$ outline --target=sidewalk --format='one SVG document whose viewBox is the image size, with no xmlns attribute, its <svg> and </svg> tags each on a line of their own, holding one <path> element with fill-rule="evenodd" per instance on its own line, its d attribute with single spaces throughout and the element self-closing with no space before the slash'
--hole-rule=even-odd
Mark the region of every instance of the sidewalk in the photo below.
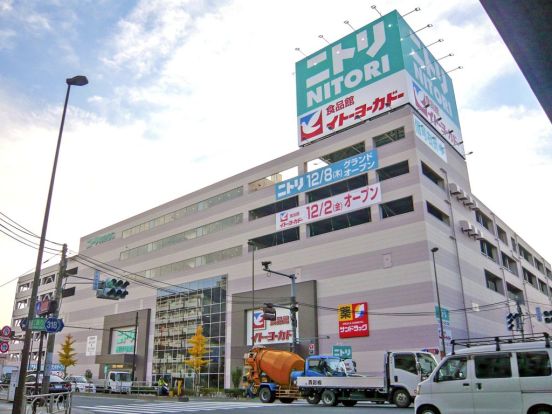
<svg viewBox="0 0 552 414">
<path fill-rule="evenodd" d="M 12 403 L 5 400 L 0 400 L 0 414 L 10 414 L 12 413 L 13 405 Z M 90 414 L 91 412 L 86 410 L 74 408 L 72 408 L 71 411 L 72 414 Z"/>
</svg>

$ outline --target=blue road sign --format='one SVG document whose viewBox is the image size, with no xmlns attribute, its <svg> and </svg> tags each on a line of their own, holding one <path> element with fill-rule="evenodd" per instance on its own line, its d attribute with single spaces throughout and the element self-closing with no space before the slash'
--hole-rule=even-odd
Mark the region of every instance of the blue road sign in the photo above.
<svg viewBox="0 0 552 414">
<path fill-rule="evenodd" d="M 21 329 L 24 331 L 26 331 L 28 326 L 28 320 L 29 319 L 25 318 L 21 320 L 20 325 Z"/>
<path fill-rule="evenodd" d="M 63 329 L 64 325 L 62 320 L 57 318 L 48 318 L 45 323 L 45 328 L 46 332 L 50 333 L 54 333 L 59 332 Z"/>
<path fill-rule="evenodd" d="M 542 322 L 543 320 L 543 316 L 542 309 L 539 307 L 535 307 L 535 312 L 537 321 Z"/>
<path fill-rule="evenodd" d="M 99 270 L 95 270 L 94 275 L 94 277 L 92 286 L 93 290 L 97 290 L 99 286 L 100 272 Z"/>
</svg>

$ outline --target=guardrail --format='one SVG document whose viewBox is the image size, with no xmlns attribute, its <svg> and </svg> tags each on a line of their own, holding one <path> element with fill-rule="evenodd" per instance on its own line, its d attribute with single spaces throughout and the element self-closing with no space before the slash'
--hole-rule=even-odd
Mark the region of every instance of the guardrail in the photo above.
<svg viewBox="0 0 552 414">
<path fill-rule="evenodd" d="M 60 393 L 29 395 L 25 397 L 25 414 L 45 414 L 62 413 L 69 414 L 71 413 L 72 399 L 72 392 L 64 392 Z"/>
</svg>

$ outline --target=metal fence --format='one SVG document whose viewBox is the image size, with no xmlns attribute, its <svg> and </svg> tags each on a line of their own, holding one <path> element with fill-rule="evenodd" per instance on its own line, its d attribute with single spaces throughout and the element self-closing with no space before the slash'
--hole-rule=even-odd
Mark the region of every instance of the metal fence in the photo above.
<svg viewBox="0 0 552 414">
<path fill-rule="evenodd" d="M 25 414 L 41 414 L 62 413 L 69 414 L 71 413 L 72 399 L 72 392 L 63 392 L 61 393 L 33 395 L 29 395 L 25 397 Z"/>
</svg>

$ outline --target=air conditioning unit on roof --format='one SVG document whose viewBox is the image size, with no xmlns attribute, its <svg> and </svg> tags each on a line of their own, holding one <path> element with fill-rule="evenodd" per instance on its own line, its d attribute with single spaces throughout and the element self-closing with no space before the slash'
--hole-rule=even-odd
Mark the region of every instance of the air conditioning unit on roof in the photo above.
<svg viewBox="0 0 552 414">
<path fill-rule="evenodd" d="M 455 183 L 450 183 L 449 186 L 449 190 L 452 195 L 454 195 L 458 194 L 462 192 L 461 188 Z"/>
<path fill-rule="evenodd" d="M 468 196 L 465 192 L 464 190 L 460 190 L 460 192 L 461 193 L 457 194 L 457 199 L 460 201 L 466 200 L 468 197 Z"/>
</svg>

